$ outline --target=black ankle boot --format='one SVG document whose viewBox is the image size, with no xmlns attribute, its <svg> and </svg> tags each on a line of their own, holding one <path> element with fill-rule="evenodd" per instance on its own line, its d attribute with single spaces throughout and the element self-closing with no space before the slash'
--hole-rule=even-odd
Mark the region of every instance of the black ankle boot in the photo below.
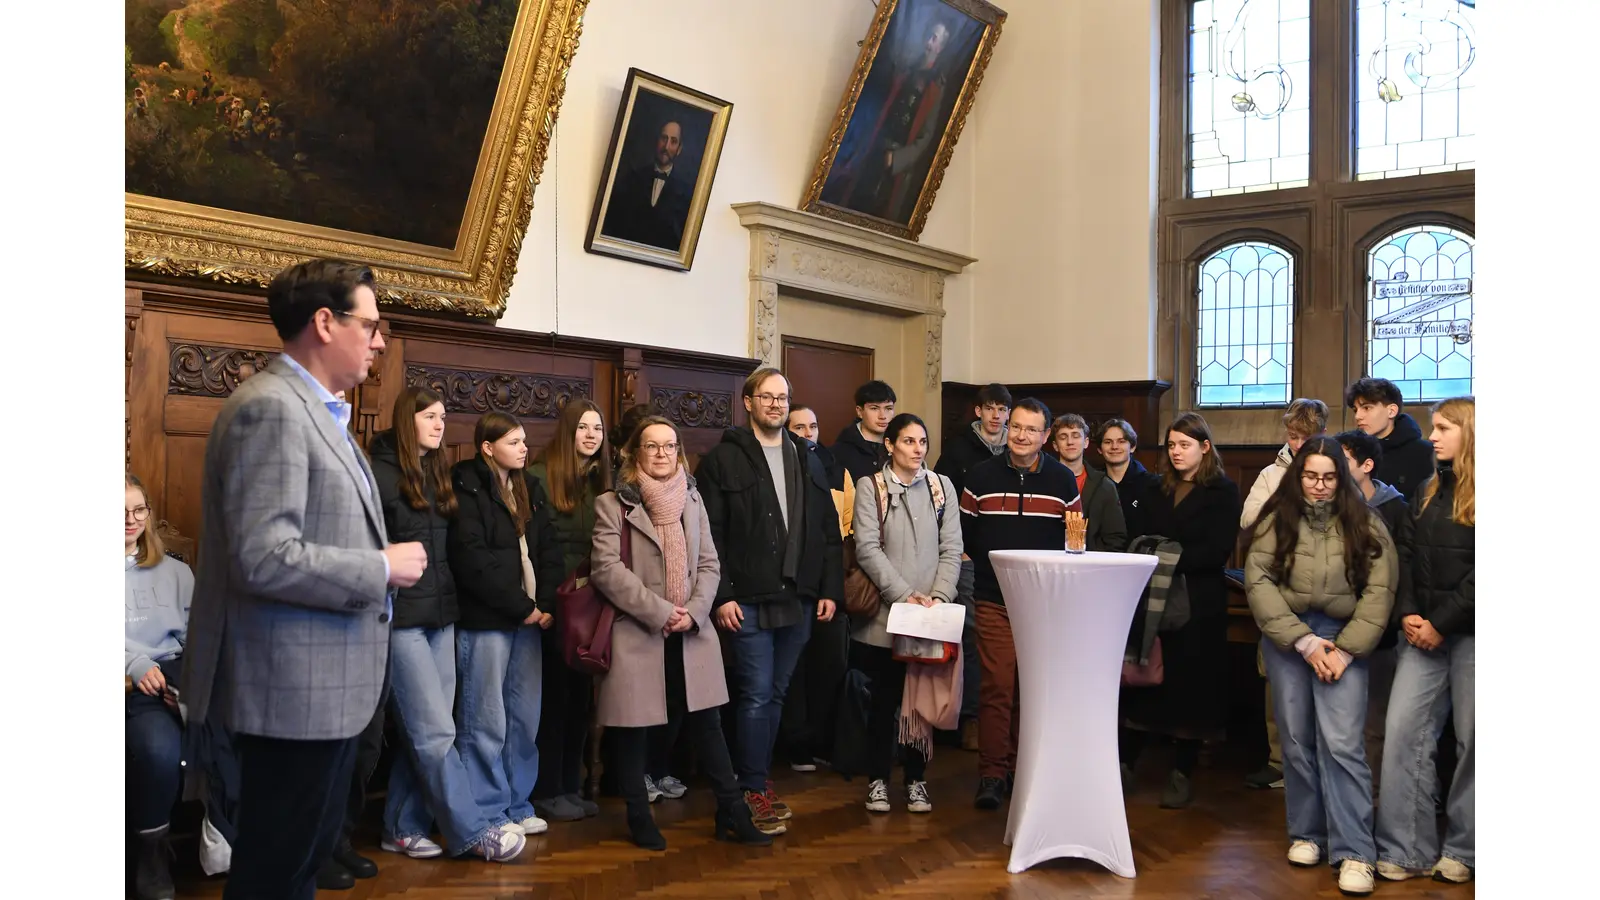
<svg viewBox="0 0 1600 900">
<path fill-rule="evenodd" d="M 374 861 L 357 853 L 348 839 L 340 841 L 332 855 L 332 859 L 346 870 L 356 879 L 367 879 L 376 877 L 378 873 L 378 867 Z"/>
<path fill-rule="evenodd" d="M 315 882 L 318 890 L 336 891 L 353 889 L 356 877 L 336 860 L 330 856 L 321 865 L 316 875 Z"/>
<path fill-rule="evenodd" d="M 174 900 L 175 890 L 169 867 L 170 850 L 167 838 L 168 826 L 137 833 L 138 843 L 135 880 L 135 897 L 139 900 Z"/>
<path fill-rule="evenodd" d="M 731 804 L 720 804 L 715 817 L 715 839 L 755 846 L 767 846 L 773 843 L 772 836 L 758 829 L 753 823 L 749 808 L 741 800 Z"/>
<path fill-rule="evenodd" d="M 664 837 L 659 830 L 647 805 L 643 810 L 637 811 L 631 808 L 627 811 L 627 823 L 631 841 L 644 850 L 662 851 L 668 847 Z"/>
</svg>

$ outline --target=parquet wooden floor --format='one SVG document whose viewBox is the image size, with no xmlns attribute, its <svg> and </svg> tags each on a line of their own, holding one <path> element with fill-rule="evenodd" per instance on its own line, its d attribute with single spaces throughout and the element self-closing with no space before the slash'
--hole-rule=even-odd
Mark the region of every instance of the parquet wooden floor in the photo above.
<svg viewBox="0 0 1600 900">
<path fill-rule="evenodd" d="M 1329 868 L 1297 869 L 1286 864 L 1281 791 L 1251 791 L 1241 786 L 1242 769 L 1227 766 L 1198 772 L 1196 803 L 1183 812 L 1158 809 L 1163 754 L 1152 752 L 1140 772 L 1141 788 L 1129 799 L 1129 823 L 1139 877 L 1125 880 L 1087 861 L 1058 859 L 1013 877 L 1004 870 L 1008 849 L 1002 843 L 1006 810 L 983 812 L 972 807 L 977 755 L 940 746 L 928 774 L 935 812 L 921 817 L 905 813 L 899 789 L 890 792 L 897 809 L 887 816 L 864 810 L 864 780 L 845 781 L 833 773 L 793 774 L 785 768 L 777 774 L 779 794 L 796 810 L 791 831 L 769 848 L 746 848 L 712 841 L 713 798 L 698 784 L 683 801 L 664 800 L 654 808 L 670 849 L 658 854 L 637 849 L 626 841 L 620 800 L 604 799 L 601 816 L 579 823 L 553 824 L 547 834 L 531 838 L 522 856 L 508 866 L 449 859 L 416 861 L 377 850 L 375 834 L 357 843 L 380 864 L 381 874 L 347 892 L 323 892 L 323 900 L 615 900 L 619 898 L 749 898 L 753 900 L 934 900 L 938 898 L 1139 898 L 1143 900 L 1276 900 L 1340 896 Z M 1380 882 L 1375 897 L 1469 900 L 1475 888 L 1414 880 L 1402 883 Z M 196 872 L 179 872 L 179 897 L 220 898 L 222 881 L 204 879 Z"/>
</svg>

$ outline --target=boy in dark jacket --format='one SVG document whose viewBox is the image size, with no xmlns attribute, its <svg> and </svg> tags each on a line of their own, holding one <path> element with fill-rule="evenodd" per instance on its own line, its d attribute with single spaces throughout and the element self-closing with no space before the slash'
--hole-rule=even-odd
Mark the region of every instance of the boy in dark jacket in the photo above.
<svg viewBox="0 0 1600 900">
<path fill-rule="evenodd" d="M 1077 489 L 1082 497 L 1083 511 L 1088 521 L 1087 550 L 1101 552 L 1120 552 L 1126 549 L 1129 539 L 1116 486 L 1103 471 L 1087 466 L 1085 457 L 1090 431 L 1085 419 L 1075 412 L 1058 417 L 1052 427 L 1052 443 L 1056 456 L 1075 476 Z"/>
<path fill-rule="evenodd" d="M 1025 398 L 1012 410 L 1006 453 L 974 466 L 968 473 L 960 501 L 964 547 L 974 564 L 982 698 L 979 723 L 980 780 L 974 804 L 979 809 L 997 809 L 1007 789 L 1007 780 L 1015 770 L 1017 661 L 1008 612 L 988 553 L 993 550 L 1028 549 L 1065 549 L 1065 511 L 1082 511 L 1075 476 L 1064 465 L 1041 452 L 1051 421 L 1049 409 L 1037 399 Z"/>
<path fill-rule="evenodd" d="M 841 430 L 830 450 L 837 465 L 843 469 L 852 483 L 874 475 L 888 462 L 888 451 L 883 441 L 886 428 L 895 414 L 896 396 L 891 386 L 879 379 L 862 384 L 855 392 L 855 406 L 856 420 Z"/>
<path fill-rule="evenodd" d="M 1409 501 L 1413 499 L 1423 483 L 1433 474 L 1434 456 L 1432 444 L 1423 438 L 1419 427 L 1413 417 L 1400 411 L 1404 401 L 1400 388 L 1387 379 L 1367 377 L 1357 380 L 1346 389 L 1345 400 L 1347 407 L 1354 411 L 1355 424 L 1362 431 L 1378 439 L 1382 448 L 1382 458 L 1372 472 L 1372 477 L 1395 488 Z"/>
<path fill-rule="evenodd" d="M 807 442 L 784 428 L 790 401 L 789 383 L 779 369 L 764 367 L 749 376 L 742 391 L 750 426 L 725 431 L 722 441 L 703 457 L 695 474 L 722 567 L 714 615 L 719 626 L 731 634 L 737 719 L 733 762 L 755 824 L 769 834 L 785 833 L 791 812 L 774 794 L 769 777 L 771 758 L 785 698 L 797 660 L 810 637 L 813 621 L 830 622 L 843 588 L 841 535 L 826 470 Z"/>
</svg>

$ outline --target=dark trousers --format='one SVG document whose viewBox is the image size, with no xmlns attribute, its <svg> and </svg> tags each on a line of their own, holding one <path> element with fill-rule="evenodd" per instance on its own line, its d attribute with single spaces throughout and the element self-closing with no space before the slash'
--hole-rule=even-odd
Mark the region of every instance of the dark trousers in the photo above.
<svg viewBox="0 0 1600 900">
<path fill-rule="evenodd" d="M 689 736 L 702 769 L 710 780 L 720 808 L 731 808 L 742 800 L 742 794 L 737 784 L 727 743 L 722 732 L 720 707 L 713 707 L 691 712 L 687 708 L 683 661 L 682 633 L 675 633 L 666 640 L 664 676 L 667 690 L 667 709 L 669 722 L 676 719 Z M 643 781 L 650 749 L 650 728 L 608 728 L 611 736 L 619 790 L 625 800 L 631 816 L 649 816 L 649 804 Z"/>
<path fill-rule="evenodd" d="M 669 710 L 669 719 L 667 723 L 647 728 L 647 759 L 645 772 L 654 780 L 658 780 L 671 774 L 673 756 L 683 724 L 684 716 L 675 714 Z"/>
<path fill-rule="evenodd" d="M 383 691 L 383 698 L 368 725 L 356 739 L 357 748 L 345 811 L 338 838 L 340 843 L 349 843 L 364 811 L 368 788 L 382 753 L 388 690 Z"/>
<path fill-rule="evenodd" d="M 898 711 L 903 699 L 906 664 L 894 660 L 891 649 L 852 641 L 851 651 L 854 666 L 868 676 L 871 682 L 867 735 L 868 739 L 866 774 L 869 780 L 890 781 L 895 753 L 899 751 L 904 767 L 904 777 L 907 784 L 924 780 L 926 760 L 920 751 L 899 743 L 900 719 Z"/>
<path fill-rule="evenodd" d="M 539 753 L 539 773 L 533 797 L 538 800 L 582 793 L 584 753 L 593 716 L 593 678 L 569 667 L 565 662 L 559 630 L 553 627 L 542 632 L 543 654 L 542 710 L 536 743 Z"/>
<path fill-rule="evenodd" d="M 129 827 L 136 831 L 147 831 L 167 825 L 180 795 L 182 783 L 183 726 L 177 712 L 166 705 L 160 697 L 146 695 L 136 687 L 126 698 L 125 750 L 126 811 Z M 180 659 L 159 665 L 169 684 L 176 686 L 182 663 Z"/>
<path fill-rule="evenodd" d="M 848 619 L 841 610 L 828 622 L 813 621 L 811 634 L 790 679 L 790 688 L 783 707 L 778 746 L 790 762 L 811 763 L 818 758 L 831 758 L 838 702 L 843 681 L 849 666 L 850 641 Z"/>
<path fill-rule="evenodd" d="M 231 870 L 223 894 L 224 900 L 315 900 L 315 874 L 335 848 L 345 816 L 360 737 L 317 741 L 288 740 L 241 734 L 234 739 L 240 757 L 241 791 L 237 841 L 232 850 Z"/>
</svg>

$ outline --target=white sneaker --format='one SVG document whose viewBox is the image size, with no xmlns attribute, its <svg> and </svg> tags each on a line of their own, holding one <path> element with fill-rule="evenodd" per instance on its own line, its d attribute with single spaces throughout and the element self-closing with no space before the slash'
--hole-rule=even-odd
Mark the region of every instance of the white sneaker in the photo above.
<svg viewBox="0 0 1600 900">
<path fill-rule="evenodd" d="M 384 838 L 381 842 L 380 846 L 383 851 L 403 854 L 414 859 L 424 859 L 433 858 L 443 855 L 443 848 L 426 836 L 416 835 L 403 838 L 394 839 Z"/>
<path fill-rule="evenodd" d="M 518 832 L 507 831 L 503 825 L 502 830 L 497 836 L 493 831 L 486 834 L 471 851 L 474 855 L 478 855 L 491 862 L 508 862 L 520 854 L 526 846 L 526 838 Z M 511 826 L 516 823 L 506 823 Z"/>
<path fill-rule="evenodd" d="M 1412 878 L 1421 877 L 1429 873 L 1425 870 L 1410 869 L 1394 863 L 1380 860 L 1376 865 L 1377 874 L 1386 880 L 1393 881 L 1402 881 Z"/>
<path fill-rule="evenodd" d="M 524 831 L 521 825 L 516 822 L 506 822 L 500 826 L 500 830 L 506 833 L 518 835 L 523 835 Z"/>
<path fill-rule="evenodd" d="M 1339 866 L 1339 894 L 1345 894 L 1351 897 L 1365 897 L 1373 891 L 1373 863 L 1365 863 L 1354 860 L 1344 860 Z"/>
<path fill-rule="evenodd" d="M 652 804 L 657 802 L 663 798 L 664 792 L 660 789 L 649 775 L 644 775 L 644 782 L 647 795 L 647 802 Z"/>
<path fill-rule="evenodd" d="M 517 823 L 521 829 L 521 833 L 525 835 L 535 835 L 545 833 L 548 829 L 548 823 L 543 819 L 536 816 L 530 816 Z"/>
<path fill-rule="evenodd" d="M 1345 860 L 1340 865 L 1337 885 L 1342 894 L 1354 896 L 1365 896 L 1371 894 L 1375 888 L 1374 875 L 1374 868 L 1372 864 L 1353 860 Z"/>
<path fill-rule="evenodd" d="M 875 779 L 869 785 L 868 797 L 865 805 L 868 811 L 886 813 L 891 811 L 886 784 L 883 779 Z"/>
<path fill-rule="evenodd" d="M 798 773 L 809 773 L 817 771 L 817 767 L 815 763 L 801 762 L 792 762 L 790 765 L 791 770 Z"/>
<path fill-rule="evenodd" d="M 1471 868 L 1461 861 L 1446 856 L 1440 858 L 1432 870 L 1432 874 L 1435 879 L 1453 883 L 1465 883 L 1472 880 L 1473 874 Z"/>
<path fill-rule="evenodd" d="M 656 789 L 663 798 L 670 799 L 681 799 L 688 789 L 682 781 L 671 775 L 666 775 L 655 782 Z"/>
<path fill-rule="evenodd" d="M 907 794 L 907 811 L 913 813 L 930 813 L 933 809 L 925 781 L 914 781 L 906 786 Z"/>
<path fill-rule="evenodd" d="M 1304 867 L 1316 866 L 1321 860 L 1322 856 L 1321 849 L 1313 842 L 1302 840 L 1297 840 L 1292 843 L 1287 855 L 1287 859 L 1292 865 Z"/>
</svg>

